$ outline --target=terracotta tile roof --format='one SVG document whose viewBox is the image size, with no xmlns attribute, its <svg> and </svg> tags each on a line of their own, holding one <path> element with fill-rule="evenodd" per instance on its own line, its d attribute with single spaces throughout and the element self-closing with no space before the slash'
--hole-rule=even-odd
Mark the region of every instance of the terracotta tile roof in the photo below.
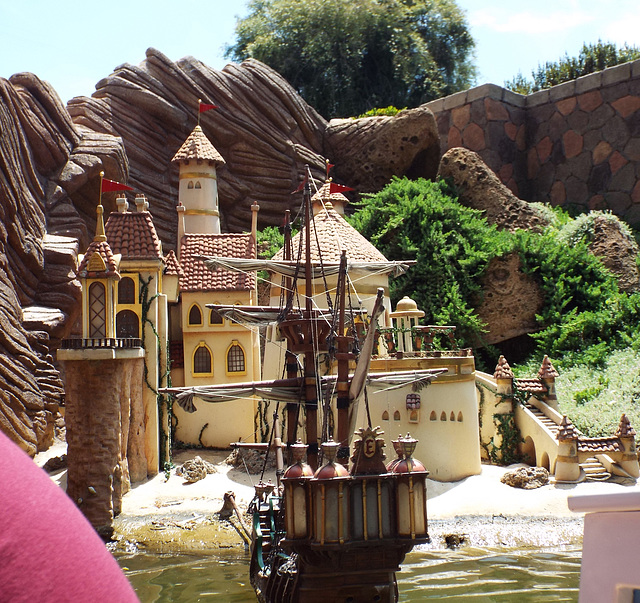
<svg viewBox="0 0 640 603">
<path fill-rule="evenodd" d="M 499 359 L 493 376 L 497 379 L 513 379 L 514 377 L 513 373 L 505 357 L 502 354 Z"/>
<path fill-rule="evenodd" d="M 89 277 L 96 278 L 120 277 L 118 270 L 118 264 L 112 250 L 107 241 L 99 240 L 94 240 L 89 246 L 82 260 L 78 269 L 78 276 L 85 278 Z"/>
<path fill-rule="evenodd" d="M 174 156 L 171 162 L 187 161 L 192 159 L 199 160 L 206 160 L 212 162 L 216 165 L 225 165 L 225 161 L 206 136 L 198 124 Z"/>
<path fill-rule="evenodd" d="M 312 243 L 311 256 L 313 262 L 323 261 L 329 263 L 340 263 L 341 251 L 345 249 L 348 261 L 377 262 L 387 262 L 385 256 L 379 251 L 364 237 L 345 220 L 329 203 L 315 215 L 311 225 L 311 239 Z M 305 253 L 305 241 L 304 228 L 292 238 L 293 248 L 293 257 L 297 257 L 299 244 L 302 239 L 302 257 Z M 283 259 L 284 255 L 282 249 L 275 254 L 274 259 Z M 319 252 L 316 240 L 319 242 L 320 252 Z"/>
<path fill-rule="evenodd" d="M 618 439 L 614 437 L 602 437 L 600 438 L 580 438 L 578 441 L 578 451 L 581 452 L 596 453 L 619 452 L 623 451 L 623 447 Z"/>
<path fill-rule="evenodd" d="M 519 390 L 527 392 L 531 394 L 546 394 L 547 390 L 546 386 L 537 378 L 521 378 L 517 379 L 514 379 L 514 383 Z"/>
<path fill-rule="evenodd" d="M 538 373 L 538 377 L 542 379 L 547 378 L 558 378 L 559 374 L 552 364 L 547 355 L 545 355 L 540 369 Z"/>
<path fill-rule="evenodd" d="M 121 253 L 123 260 L 139 260 L 162 259 L 161 243 L 154 226 L 151 214 L 147 211 L 139 212 L 130 212 L 112 212 L 105 226 L 105 233 L 114 253 Z"/>
<path fill-rule="evenodd" d="M 177 259 L 175 252 L 171 249 L 164 258 L 165 267 L 164 274 L 168 275 L 184 277 L 184 272 Z"/>
<path fill-rule="evenodd" d="M 189 233 L 184 235 L 181 242 L 180 263 L 184 274 L 180 279 L 180 290 L 189 292 L 204 291 L 240 290 L 245 291 L 253 289 L 256 283 L 256 277 L 254 273 L 241 273 L 233 271 L 221 270 L 212 271 L 206 268 L 203 262 L 195 258 L 202 256 L 233 257 L 235 258 L 250 259 L 255 258 L 255 245 L 251 234 L 197 234 Z"/>
</svg>

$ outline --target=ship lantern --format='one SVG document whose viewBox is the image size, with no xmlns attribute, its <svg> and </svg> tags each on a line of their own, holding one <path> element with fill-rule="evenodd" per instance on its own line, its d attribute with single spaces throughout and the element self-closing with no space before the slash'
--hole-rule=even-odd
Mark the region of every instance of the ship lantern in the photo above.
<svg viewBox="0 0 640 603">
<path fill-rule="evenodd" d="M 314 514 L 315 524 L 314 539 L 321 544 L 338 542 L 342 544 L 348 537 L 348 489 L 345 485 L 345 479 L 339 478 L 349 478 L 349 472 L 343 465 L 335 462 L 340 445 L 331 439 L 321 445 L 324 456 L 328 462 L 316 471 L 313 486 Z"/>
<path fill-rule="evenodd" d="M 305 539 L 309 536 L 307 483 L 309 479 L 313 477 L 313 471 L 304 459 L 308 446 L 299 440 L 290 447 L 294 463 L 285 472 L 282 479 L 284 488 L 286 539 Z"/>
<path fill-rule="evenodd" d="M 408 434 L 403 438 L 399 438 L 399 443 L 402 449 L 403 458 L 390 467 L 390 471 L 398 476 L 397 491 L 397 524 L 399 536 L 414 539 L 424 539 L 428 537 L 427 528 L 426 499 L 426 480 L 428 473 L 422 463 L 412 457 L 414 451 L 418 441 Z"/>
</svg>

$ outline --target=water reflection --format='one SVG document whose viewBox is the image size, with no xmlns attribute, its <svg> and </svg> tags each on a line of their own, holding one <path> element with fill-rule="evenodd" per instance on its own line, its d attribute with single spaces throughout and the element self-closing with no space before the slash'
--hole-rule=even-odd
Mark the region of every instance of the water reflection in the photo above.
<svg viewBox="0 0 640 603">
<path fill-rule="evenodd" d="M 560 549 L 509 549 L 505 550 L 466 547 L 456 551 L 417 550 L 409 554 L 399 575 L 400 600 L 405 603 L 432 600 L 481 603 L 494 602 L 542 603 L 546 602 L 577 601 L 581 551 L 579 546 Z M 219 552 L 214 555 L 159 555 L 140 553 L 117 553 L 116 557 L 126 573 L 143 603 L 164 602 L 222 601 L 231 603 L 253 601 L 255 597 L 248 578 L 248 554 L 234 552 Z"/>
</svg>

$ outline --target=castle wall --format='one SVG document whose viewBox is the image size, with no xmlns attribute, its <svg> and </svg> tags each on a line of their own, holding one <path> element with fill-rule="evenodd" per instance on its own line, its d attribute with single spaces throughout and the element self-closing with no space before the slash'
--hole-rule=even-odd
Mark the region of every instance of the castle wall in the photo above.
<svg viewBox="0 0 640 603">
<path fill-rule="evenodd" d="M 427 103 L 436 116 L 443 154 L 449 148 L 462 146 L 478 153 L 485 162 L 516 195 L 528 201 L 540 201 L 562 206 L 576 205 L 584 209 L 608 209 L 633 224 L 640 224 L 640 60 L 616 66 L 527 96 L 516 94 L 491 83 Z"/>
</svg>

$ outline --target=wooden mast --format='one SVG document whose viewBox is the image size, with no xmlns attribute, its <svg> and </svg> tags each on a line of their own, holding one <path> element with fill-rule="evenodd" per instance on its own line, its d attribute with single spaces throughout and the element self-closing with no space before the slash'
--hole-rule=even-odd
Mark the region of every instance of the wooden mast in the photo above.
<svg viewBox="0 0 640 603">
<path fill-rule="evenodd" d="M 338 281 L 339 305 L 339 318 L 336 338 L 337 380 L 337 416 L 338 420 L 337 435 L 337 440 L 340 446 L 337 455 L 337 460 L 346 467 L 348 467 L 350 449 L 349 444 L 350 437 L 349 430 L 349 362 L 351 355 L 349 351 L 349 345 L 351 338 L 345 335 L 346 274 L 347 266 L 346 253 L 343 249 L 341 257 L 341 266 Z"/>
<path fill-rule="evenodd" d="M 306 432 L 308 448 L 307 455 L 308 462 L 314 471 L 318 468 L 318 461 L 317 407 L 318 407 L 317 393 L 316 354 L 317 341 L 315 334 L 315 324 L 313 312 L 313 287 L 311 257 L 311 226 L 312 214 L 310 184 L 308 178 L 304 187 L 305 224 L 305 314 L 307 322 L 306 344 L 304 358 L 305 396 L 306 420 Z"/>
</svg>

